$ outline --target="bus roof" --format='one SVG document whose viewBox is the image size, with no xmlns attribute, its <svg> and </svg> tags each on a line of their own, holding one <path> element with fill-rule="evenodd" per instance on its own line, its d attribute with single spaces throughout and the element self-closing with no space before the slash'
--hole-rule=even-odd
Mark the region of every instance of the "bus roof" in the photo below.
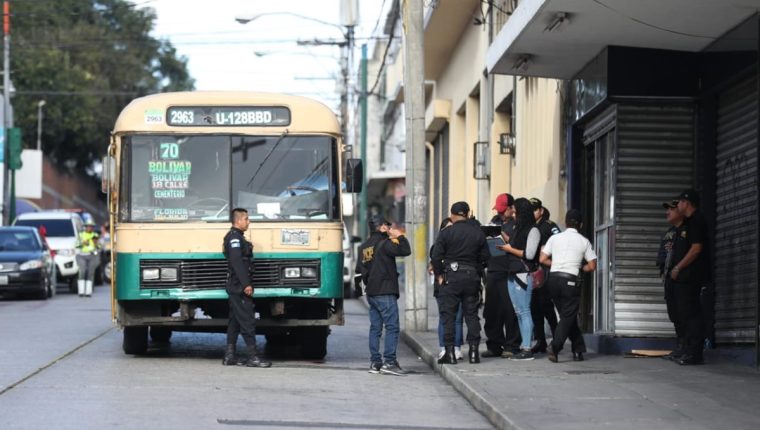
<svg viewBox="0 0 760 430">
<path fill-rule="evenodd" d="M 180 133 L 216 132 L 250 134 L 254 132 L 258 133 L 277 134 L 287 129 L 290 133 L 316 132 L 340 135 L 340 126 L 334 112 L 327 106 L 317 101 L 305 97 L 273 93 L 225 91 L 196 91 L 194 92 L 172 92 L 150 95 L 132 100 L 121 112 L 114 126 L 113 133 L 136 132 L 165 132 Z M 194 126 L 173 126 L 168 124 L 166 120 L 167 109 L 173 106 L 237 106 L 288 107 L 291 113 L 291 123 L 286 126 L 269 126 L 263 127 L 241 126 L 210 127 Z M 159 113 L 159 121 L 154 116 L 149 122 L 148 115 Z"/>
</svg>

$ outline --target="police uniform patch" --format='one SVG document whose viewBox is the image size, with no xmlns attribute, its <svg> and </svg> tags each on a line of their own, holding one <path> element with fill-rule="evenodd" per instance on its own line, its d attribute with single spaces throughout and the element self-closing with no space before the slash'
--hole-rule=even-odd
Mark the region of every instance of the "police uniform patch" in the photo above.
<svg viewBox="0 0 760 430">
<path fill-rule="evenodd" d="M 239 248 L 241 247 L 240 240 L 238 239 L 232 239 L 230 242 L 230 247 L 233 248 Z"/>
</svg>

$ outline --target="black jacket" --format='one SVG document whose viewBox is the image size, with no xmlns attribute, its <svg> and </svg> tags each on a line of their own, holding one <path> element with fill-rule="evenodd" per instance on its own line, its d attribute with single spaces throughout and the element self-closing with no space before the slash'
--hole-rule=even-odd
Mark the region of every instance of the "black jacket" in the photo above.
<svg viewBox="0 0 760 430">
<path fill-rule="evenodd" d="M 386 234 L 375 231 L 371 233 L 370 237 L 358 247 L 358 257 L 356 262 L 355 271 L 356 275 L 360 275 L 361 279 L 365 286 L 368 285 L 369 274 L 373 264 L 375 247 L 378 243 L 388 237 Z"/>
<path fill-rule="evenodd" d="M 223 243 L 223 252 L 228 263 L 228 273 L 226 286 L 226 290 L 229 295 L 238 295 L 242 294 L 245 287 L 252 284 L 252 276 L 254 267 L 253 262 L 253 247 L 252 243 L 246 240 L 242 231 L 232 226 L 229 232 L 225 235 Z"/>
<path fill-rule="evenodd" d="M 467 221 L 457 221 L 452 226 L 441 231 L 434 245 L 431 257 L 431 262 L 436 276 L 442 275 L 446 266 L 454 261 L 461 265 L 469 265 L 481 272 L 488 262 L 490 255 L 485 236 L 481 229 Z"/>
<path fill-rule="evenodd" d="M 396 239 L 391 239 L 380 235 L 381 239 L 373 246 L 371 266 L 368 272 L 366 292 L 367 296 L 388 295 L 392 294 L 399 297 L 399 285 L 397 268 L 396 263 L 396 257 L 403 257 L 411 254 L 411 249 L 408 241 L 404 236 L 400 236 Z M 366 247 L 362 252 L 363 256 L 367 254 Z"/>
</svg>

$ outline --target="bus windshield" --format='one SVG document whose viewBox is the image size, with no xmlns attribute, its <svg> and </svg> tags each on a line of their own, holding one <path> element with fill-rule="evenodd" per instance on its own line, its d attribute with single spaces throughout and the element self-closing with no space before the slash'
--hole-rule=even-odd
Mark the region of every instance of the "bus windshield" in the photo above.
<svg viewBox="0 0 760 430">
<path fill-rule="evenodd" d="M 339 218 L 337 185 L 336 140 L 327 136 L 295 136 L 285 134 L 279 136 L 200 135 L 136 135 L 124 137 L 122 167 L 127 179 L 122 183 L 121 221 L 138 222 L 227 222 L 231 207 L 241 207 L 247 209 L 252 220 L 323 220 Z"/>
</svg>

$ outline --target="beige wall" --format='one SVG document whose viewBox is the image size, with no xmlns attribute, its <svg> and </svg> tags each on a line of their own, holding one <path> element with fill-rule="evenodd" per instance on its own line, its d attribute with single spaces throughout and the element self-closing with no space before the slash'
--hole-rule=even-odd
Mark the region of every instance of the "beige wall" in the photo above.
<svg viewBox="0 0 760 430">
<path fill-rule="evenodd" d="M 542 200 L 544 204 L 551 212 L 554 220 L 562 219 L 566 210 L 565 183 L 559 176 L 560 169 L 565 166 L 560 152 L 561 132 L 561 103 L 559 91 L 559 81 L 540 78 L 524 78 L 517 81 L 516 156 L 512 161 L 511 193 L 516 197 L 536 197 Z"/>
<path fill-rule="evenodd" d="M 488 125 L 490 145 L 489 153 L 491 166 L 490 186 L 487 195 L 478 196 L 478 182 L 473 177 L 474 143 L 480 140 L 480 98 L 474 90 L 480 87 L 485 67 L 485 55 L 488 45 L 487 32 L 478 26 L 468 26 L 450 53 L 445 67 L 436 80 L 431 99 L 450 101 L 451 109 L 449 116 L 449 203 L 460 200 L 466 200 L 473 209 L 480 207 L 491 208 L 497 195 L 508 191 L 516 197 L 539 197 L 552 213 L 553 220 L 562 220 L 566 209 L 564 180 L 559 177 L 560 169 L 564 167 L 560 149 L 561 135 L 560 99 L 558 81 L 537 78 L 517 80 L 516 122 L 517 144 L 516 157 L 499 153 L 499 134 L 510 131 L 510 119 L 507 113 L 495 112 L 493 123 Z M 513 76 L 495 75 L 494 80 L 494 108 L 513 92 Z M 483 222 L 489 221 L 493 212 L 475 214 Z M 429 41 L 437 35 L 425 33 Z M 427 112 L 426 118 L 433 118 L 432 112 Z M 427 110 L 435 108 L 429 103 Z M 485 204 L 479 200 L 488 199 Z"/>
</svg>

